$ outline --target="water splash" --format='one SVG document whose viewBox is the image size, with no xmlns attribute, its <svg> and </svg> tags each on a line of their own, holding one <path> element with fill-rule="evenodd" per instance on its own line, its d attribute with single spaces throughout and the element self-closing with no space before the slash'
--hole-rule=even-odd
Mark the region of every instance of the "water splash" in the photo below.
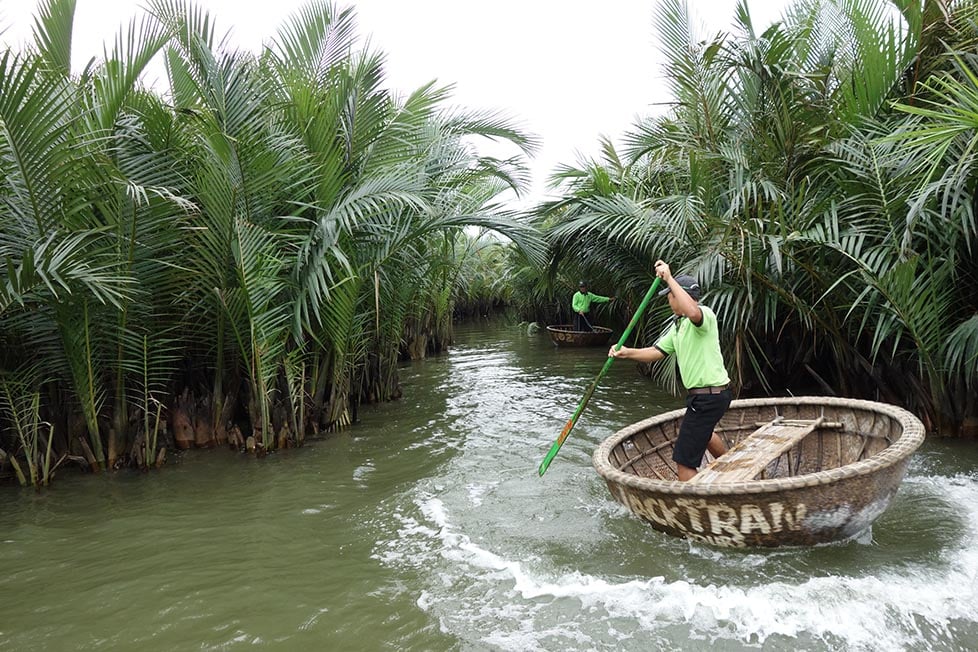
<svg viewBox="0 0 978 652">
<path fill-rule="evenodd" d="M 969 545 L 977 531 L 972 526 L 951 546 L 911 563 L 893 563 L 864 576 L 854 572 L 784 579 L 803 550 L 739 554 L 698 546 L 699 554 L 750 572 L 754 582 L 729 584 L 667 579 L 663 576 L 603 576 L 572 570 L 566 573 L 548 563 L 545 557 L 500 552 L 460 530 L 444 500 L 431 494 L 416 497 L 417 518 L 400 515 L 403 525 L 391 547 L 400 553 L 378 555 L 385 564 L 432 568 L 432 582 L 418 597 L 418 606 L 437 617 L 444 631 L 465 640 L 509 650 L 546 649 L 596 649 L 605 646 L 647 650 L 651 640 L 677 647 L 690 638 L 732 649 L 749 649 L 772 644 L 805 641 L 805 649 L 899 650 L 908 649 L 965 649 L 962 636 L 978 634 L 978 621 L 971 607 L 978 596 L 978 552 Z M 966 511 L 965 523 L 978 522 L 978 481 L 972 476 L 907 479 L 916 490 L 937 493 L 955 510 Z M 873 546 L 865 540 L 846 545 Z"/>
</svg>

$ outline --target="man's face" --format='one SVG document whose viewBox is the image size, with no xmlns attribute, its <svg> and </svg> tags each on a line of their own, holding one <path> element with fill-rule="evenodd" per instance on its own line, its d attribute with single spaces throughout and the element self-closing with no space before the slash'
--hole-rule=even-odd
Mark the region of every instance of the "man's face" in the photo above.
<svg viewBox="0 0 978 652">
<path fill-rule="evenodd" d="M 678 307 L 678 302 L 677 304 L 675 293 L 671 292 L 670 291 L 667 295 L 668 302 L 670 307 L 675 314 L 681 314 Z"/>
</svg>

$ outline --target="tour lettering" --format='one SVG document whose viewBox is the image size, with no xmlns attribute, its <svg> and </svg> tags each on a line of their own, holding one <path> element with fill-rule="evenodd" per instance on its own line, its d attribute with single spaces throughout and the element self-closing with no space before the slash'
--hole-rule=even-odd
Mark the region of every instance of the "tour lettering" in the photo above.
<svg viewBox="0 0 978 652">
<path fill-rule="evenodd" d="M 713 500 L 709 502 L 701 498 L 678 498 L 672 502 L 653 497 L 641 497 L 622 491 L 619 500 L 638 515 L 668 531 L 694 539 L 716 544 L 740 547 L 746 546 L 746 535 L 757 533 L 764 535 L 786 531 L 799 531 L 808 510 L 803 503 L 789 507 L 780 501 L 762 505 L 754 504 L 731 505 Z"/>
</svg>

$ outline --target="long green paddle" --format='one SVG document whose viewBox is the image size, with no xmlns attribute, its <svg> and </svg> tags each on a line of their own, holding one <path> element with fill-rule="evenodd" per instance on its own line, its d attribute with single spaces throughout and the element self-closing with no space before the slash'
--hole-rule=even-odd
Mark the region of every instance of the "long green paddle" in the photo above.
<svg viewBox="0 0 978 652">
<path fill-rule="evenodd" d="M 584 395 L 573 415 L 568 421 L 557 439 L 552 445 L 539 467 L 538 473 L 542 477 L 562 445 L 568 436 L 591 397 L 599 381 L 610 367 L 615 358 L 609 356 L 605 362 L 601 370 Z M 661 279 L 657 277 L 647 292 L 620 338 L 615 347 L 617 351 L 622 347 L 640 318 L 657 289 Z"/>
</svg>

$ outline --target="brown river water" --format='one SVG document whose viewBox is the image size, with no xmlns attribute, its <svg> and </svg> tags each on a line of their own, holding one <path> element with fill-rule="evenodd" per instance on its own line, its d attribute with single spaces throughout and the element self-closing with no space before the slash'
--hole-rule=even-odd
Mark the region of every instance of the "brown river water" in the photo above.
<svg viewBox="0 0 978 652">
<path fill-rule="evenodd" d="M 604 362 L 605 349 L 556 350 L 545 336 L 501 323 L 462 327 L 450 353 L 402 368 L 403 400 L 361 410 L 361 422 L 343 432 L 260 460 L 226 450 L 190 451 L 153 474 L 117 473 L 94 477 L 63 470 L 50 489 L 37 493 L 8 487 L 0 511 L 0 650 L 663 650 L 976 650 L 978 640 L 978 443 L 933 439 L 923 444 L 889 510 L 865 534 L 846 542 L 817 548 L 731 551 L 659 535 L 614 502 L 589 459 L 597 443 L 629 423 L 683 404 L 621 361 L 613 365 L 544 478 L 537 477 L 537 466 Z"/>
</svg>

